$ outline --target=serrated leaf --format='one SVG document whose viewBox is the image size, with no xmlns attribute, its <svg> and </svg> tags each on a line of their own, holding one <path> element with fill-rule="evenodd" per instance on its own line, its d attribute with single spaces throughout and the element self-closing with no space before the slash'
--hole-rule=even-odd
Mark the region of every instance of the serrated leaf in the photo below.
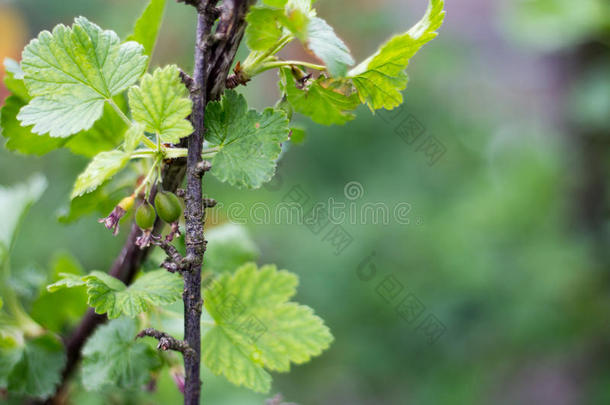
<svg viewBox="0 0 610 405">
<path fill-rule="evenodd" d="M 66 360 L 64 348 L 60 340 L 52 334 L 48 333 L 26 341 L 25 345 L 19 351 L 18 361 L 13 365 L 7 379 L 9 391 L 16 394 L 24 394 L 30 396 L 41 398 L 47 398 L 55 392 L 55 389 L 61 380 L 61 373 L 64 367 Z"/>
<path fill-rule="evenodd" d="M 104 112 L 101 119 L 97 120 L 91 129 L 80 132 L 67 138 L 53 138 L 48 135 L 40 135 L 32 132 L 32 127 L 23 127 L 17 118 L 19 112 L 31 99 L 25 87 L 23 80 L 18 72 L 20 68 L 16 62 L 6 58 L 5 62 L 12 66 L 5 77 L 5 83 L 13 95 L 6 99 L 5 104 L 2 108 L 0 116 L 0 129 L 3 136 L 8 139 L 4 146 L 9 150 L 25 154 L 42 155 L 63 146 L 70 149 L 73 153 L 88 157 L 93 157 L 99 152 L 113 149 L 120 143 L 126 125 L 109 105 L 104 105 Z M 117 105 L 122 108 L 127 107 L 124 98 L 118 96 L 113 99 Z"/>
<path fill-rule="evenodd" d="M 163 143 L 178 143 L 181 138 L 188 136 L 193 132 L 192 124 L 186 120 L 192 110 L 192 103 L 188 96 L 188 91 L 181 81 L 178 67 L 173 64 L 162 69 L 157 69 L 152 75 L 148 74 L 143 76 L 139 87 L 132 87 L 129 91 L 129 104 L 132 111 L 133 119 L 145 125 L 146 131 L 158 134 Z"/>
<path fill-rule="evenodd" d="M 363 103 L 367 103 L 372 110 L 383 108 L 390 110 L 402 104 L 403 98 L 401 91 L 406 89 L 408 78 L 405 72 L 410 60 L 423 45 L 436 37 L 437 31 L 443 23 L 445 13 L 444 8 L 444 0 L 430 0 L 427 12 L 419 22 L 406 33 L 394 37 L 387 42 L 372 56 L 351 70 L 348 74 L 357 90 Z"/>
<path fill-rule="evenodd" d="M 240 187 L 257 188 L 272 178 L 275 172 L 276 161 L 281 152 L 281 143 L 287 141 L 289 132 L 288 121 L 284 112 L 271 108 L 267 108 L 261 113 L 248 109 L 245 98 L 232 90 L 227 90 L 219 102 L 212 102 L 207 105 L 206 112 L 206 140 L 210 146 L 219 148 L 218 153 L 214 156 L 212 173 L 221 181 Z"/>
<path fill-rule="evenodd" d="M 203 361 L 208 368 L 216 375 L 222 374 L 232 383 L 238 386 L 244 386 L 258 392 L 266 393 L 270 390 L 272 378 L 270 374 L 259 364 L 252 358 L 250 352 L 244 352 L 231 334 L 226 332 L 221 328 L 214 327 L 204 335 L 204 339 L 202 343 Z"/>
<path fill-rule="evenodd" d="M 145 273 L 128 287 L 119 280 L 106 273 L 95 271 L 84 277 L 76 277 L 71 274 L 62 274 L 64 278 L 53 284 L 48 286 L 47 290 L 52 292 L 64 288 L 76 287 L 86 285 L 89 305 L 95 308 L 96 313 L 101 314 L 107 313 L 108 319 L 118 318 L 122 314 L 132 317 L 149 310 L 151 306 L 170 304 L 180 299 L 183 289 L 183 282 L 180 276 L 170 273 L 164 269 Z"/>
<path fill-rule="evenodd" d="M 294 110 L 311 118 L 313 121 L 323 125 L 343 124 L 355 118 L 355 115 L 351 113 L 360 103 L 357 93 L 348 94 L 348 89 L 343 88 L 340 83 L 322 76 L 308 85 L 303 89 L 297 88 L 296 84 L 289 69 L 282 69 L 283 80 L 281 85 L 289 103 L 293 106 Z"/>
<path fill-rule="evenodd" d="M 95 122 L 93 126 L 89 130 L 80 132 L 70 137 L 67 141 L 65 145 L 72 153 L 91 158 L 104 151 L 108 151 L 117 147 L 123 139 L 127 126 L 110 105 L 105 104 L 102 117 Z M 120 98 L 115 96 L 115 103 L 119 105 L 126 103 Z"/>
<path fill-rule="evenodd" d="M 53 28 L 53 34 L 45 30 L 24 49 L 22 57 L 25 84 L 33 100 L 19 112 L 18 119 L 25 125 L 34 125 L 33 133 L 48 134 L 52 137 L 65 137 L 89 129 L 102 114 L 105 101 L 120 93 L 136 82 L 146 68 L 147 57 L 142 54 L 143 50 L 142 46 L 134 42 L 121 43 L 117 35 L 111 31 L 104 31 L 83 17 L 77 17 L 71 29 L 61 24 Z"/>
<path fill-rule="evenodd" d="M 76 322 L 80 319 L 87 309 L 86 298 L 86 292 L 82 289 L 67 289 L 52 293 L 48 291 L 43 291 L 32 304 L 30 315 L 37 323 L 49 330 L 59 333 L 66 326 Z M 54 282 L 62 278 L 71 277 L 74 281 L 82 279 L 83 274 L 83 269 L 75 258 L 68 253 L 63 252 L 54 257 L 51 267 L 51 275 L 48 280 Z"/>
<path fill-rule="evenodd" d="M 283 34 L 283 29 L 280 22 L 284 17 L 284 12 L 280 9 L 260 7 L 252 7 L 249 12 L 246 19 L 248 24 L 246 28 L 246 41 L 249 48 L 255 51 L 264 51 L 276 44 Z"/>
<path fill-rule="evenodd" d="M 150 57 L 153 53 L 161 25 L 166 4 L 166 0 L 151 0 L 135 24 L 133 33 L 127 37 L 126 41 L 134 41 L 143 45 L 144 49 L 144 54 Z"/>
<path fill-rule="evenodd" d="M 111 107 L 105 107 L 103 116 L 89 130 L 80 132 L 68 138 L 53 138 L 48 135 L 40 135 L 32 132 L 32 127 L 23 127 L 17 118 L 17 113 L 28 103 L 15 96 L 10 96 L 5 102 L 0 114 L 0 125 L 3 136 L 8 139 L 4 146 L 9 150 L 30 155 L 42 155 L 62 147 L 66 147 L 76 154 L 88 157 L 92 157 L 102 151 L 113 149 L 121 140 L 125 125 L 116 115 Z"/>
<path fill-rule="evenodd" d="M 354 65 L 354 61 L 348 48 L 342 40 L 338 38 L 333 28 L 324 20 L 318 17 L 312 17 L 309 21 L 307 29 L 307 41 L 309 49 L 319 58 L 324 62 L 331 76 L 336 77 L 343 77 L 347 72 L 348 66 Z"/>
<path fill-rule="evenodd" d="M 206 232 L 206 238 L 209 242 L 207 246 L 204 263 L 204 268 L 217 272 L 231 272 L 247 262 L 255 261 L 261 253 L 243 225 L 229 223 L 216 227 L 212 228 Z"/>
<path fill-rule="evenodd" d="M 82 378 L 82 383 L 87 390 L 100 390 L 107 387 L 139 389 L 143 385 L 151 378 L 151 371 L 160 366 L 160 360 L 157 354 L 150 346 L 134 339 L 137 333 L 137 326 L 134 320 L 127 318 L 110 321 L 107 325 L 99 327 L 95 333 L 87 342 L 83 349 Z"/>
<path fill-rule="evenodd" d="M 41 175 L 34 175 L 26 182 L 8 187 L 4 186 L 0 186 L 0 225 L 0 258 L 0 262 L 4 254 L 10 250 L 15 234 L 21 219 L 30 206 L 41 197 L 47 186 L 47 180 Z"/>
<path fill-rule="evenodd" d="M 8 385 L 8 379 L 14 366 L 19 360 L 22 354 L 24 348 L 25 342 L 23 331 L 19 328 L 14 319 L 10 318 L 3 314 L 0 314 L 0 388 L 6 389 Z"/>
<path fill-rule="evenodd" d="M 66 288 L 72 288 L 76 287 L 85 286 L 86 282 L 83 280 L 83 276 L 78 274 L 68 273 L 62 273 L 57 274 L 60 278 L 60 279 L 46 287 L 48 292 L 53 293 L 62 290 Z"/>
<path fill-rule="evenodd" d="M 119 281 L 104 273 L 96 272 L 84 278 L 87 284 L 87 292 L 89 296 L 88 304 L 95 308 L 97 313 L 106 313 L 110 319 L 115 318 L 123 314 L 132 318 L 142 312 L 148 311 L 151 306 L 170 304 L 180 299 L 183 291 L 183 282 L 180 276 L 170 273 L 165 270 L 158 270 L 146 273 L 128 287 Z"/>
<path fill-rule="evenodd" d="M 319 354 L 329 346 L 333 338 L 321 319 L 314 315 L 310 308 L 288 301 L 295 294 L 298 281 L 296 276 L 285 271 L 279 271 L 273 266 L 264 266 L 259 270 L 253 262 L 239 268 L 233 276 L 225 274 L 204 291 L 205 308 L 217 324 L 204 335 L 202 346 L 204 363 L 213 373 L 224 375 L 228 380 L 237 385 L 243 385 L 258 392 L 269 392 L 272 379 L 266 370 L 285 372 L 289 370 L 291 363 L 300 364 Z"/>
<path fill-rule="evenodd" d="M 92 192 L 122 169 L 126 165 L 130 158 L 129 154 L 124 152 L 115 150 L 116 151 L 102 152 L 94 157 L 87 167 L 84 172 L 79 175 L 75 183 L 71 196 L 72 199 L 83 195 Z"/>
</svg>

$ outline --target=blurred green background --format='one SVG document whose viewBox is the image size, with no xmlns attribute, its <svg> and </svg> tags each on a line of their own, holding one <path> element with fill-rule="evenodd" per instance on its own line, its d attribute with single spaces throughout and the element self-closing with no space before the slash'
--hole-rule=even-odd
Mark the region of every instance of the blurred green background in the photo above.
<svg viewBox="0 0 610 405">
<path fill-rule="evenodd" d="M 448 1 L 446 22 L 438 38 L 416 55 L 408 71 L 410 80 L 402 110 L 375 115 L 362 107 L 356 120 L 343 127 L 326 128 L 299 119 L 308 134 L 305 144 L 288 146 L 274 181 L 259 191 L 236 191 L 206 177 L 205 193 L 224 204 L 211 218 L 211 226 L 231 219 L 230 203 L 243 203 L 246 212 L 257 206 L 275 207 L 298 188 L 312 203 L 343 202 L 360 213 L 367 204 L 384 204 L 392 214 L 387 224 L 348 220 L 339 224 L 352 243 L 338 247 L 328 235 L 333 223 L 317 234 L 304 225 L 274 220 L 262 222 L 238 213 L 261 248 L 261 263 L 273 262 L 301 276 L 298 301 L 313 307 L 332 329 L 336 341 L 328 352 L 285 375 L 274 375 L 273 393 L 264 397 L 233 386 L 204 370 L 204 404 L 261 404 L 278 392 L 289 402 L 308 404 L 610 404 L 610 353 L 608 215 L 610 96 L 610 6 L 606 0 Z M 0 184 L 12 184 L 42 171 L 52 183 L 41 202 L 32 209 L 18 238 L 13 261 L 21 269 L 23 289 L 44 279 L 53 258 L 61 251 L 69 251 L 89 270 L 109 268 L 122 243 L 89 216 L 71 225 L 58 224 L 55 214 L 65 206 L 73 180 L 87 162 L 62 149 L 41 158 L 17 156 L 2 149 L 0 153 Z M 40 31 L 82 15 L 124 37 L 146 1 L 142 0 L 95 0 L 83 1 L 5 0 L 0 2 L 0 57 L 18 58 L 25 43 Z M 351 48 L 356 60 L 362 60 L 391 34 L 404 31 L 424 14 L 426 0 L 319 0 L 316 7 Z M 170 2 L 152 66 L 176 62 L 187 71 L 192 69 L 194 16 L 190 8 Z M 115 403 L 175 404 L 182 398 L 169 377 L 161 375 L 156 393 L 136 394 L 78 395 L 74 404 Z M 268 73 L 243 89 L 251 105 L 260 109 L 277 101 L 275 73 Z M 396 206 L 408 207 L 399 220 L 394 215 Z M 425 146 L 433 143 L 441 152 L 432 156 Z M 350 182 L 357 195 L 345 193 Z M 302 52 L 291 47 L 286 54 Z"/>
</svg>

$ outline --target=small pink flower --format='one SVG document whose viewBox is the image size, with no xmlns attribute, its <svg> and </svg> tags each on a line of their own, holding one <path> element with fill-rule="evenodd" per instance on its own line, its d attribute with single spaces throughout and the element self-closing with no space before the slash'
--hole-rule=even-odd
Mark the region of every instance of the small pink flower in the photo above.
<svg viewBox="0 0 610 405">
<path fill-rule="evenodd" d="M 113 235 L 117 235 L 119 231 L 119 223 L 121 219 L 126 213 L 129 209 L 130 210 L 134 203 L 135 197 L 132 195 L 121 200 L 120 202 L 106 218 L 102 218 L 98 220 L 99 223 L 103 223 L 106 228 L 113 231 Z"/>
<path fill-rule="evenodd" d="M 136 239 L 135 245 L 143 249 L 147 247 L 151 244 L 153 238 L 152 234 L 152 230 L 144 230 L 140 236 Z"/>
<path fill-rule="evenodd" d="M 110 214 L 106 218 L 102 218 L 98 220 L 99 223 L 103 223 L 106 228 L 113 231 L 113 235 L 117 235 L 119 231 L 119 223 L 121 219 L 127 211 L 120 206 L 116 206 Z"/>
</svg>

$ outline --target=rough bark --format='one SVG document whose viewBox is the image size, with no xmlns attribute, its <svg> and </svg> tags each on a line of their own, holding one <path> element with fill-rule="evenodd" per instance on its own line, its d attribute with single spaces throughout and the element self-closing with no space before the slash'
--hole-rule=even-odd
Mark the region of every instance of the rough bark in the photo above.
<svg viewBox="0 0 610 405">
<path fill-rule="evenodd" d="M 182 182 L 187 171 L 187 160 L 190 172 L 187 178 L 187 238 L 189 269 L 185 272 L 185 340 L 196 352 L 197 356 L 185 356 L 186 381 L 185 404 L 199 404 L 200 386 L 200 320 L 202 304 L 200 285 L 201 267 L 205 245 L 203 234 L 204 209 L 207 205 L 202 198 L 201 173 L 196 167 L 201 158 L 201 146 L 204 139 L 204 113 L 207 102 L 218 99 L 223 91 L 236 53 L 244 34 L 246 13 L 255 0 L 226 0 L 220 9 L 216 8 L 217 0 L 190 0 L 182 2 L 195 6 L 198 12 L 197 42 L 195 49 L 195 71 L 192 78 L 186 76 L 194 106 L 191 120 L 196 131 L 188 140 L 189 155 L 187 159 L 177 159 L 165 164 L 163 175 L 163 189 L 174 192 Z M 90 309 L 74 330 L 65 340 L 67 360 L 61 383 L 55 395 L 44 403 L 51 404 L 63 403 L 67 384 L 80 360 L 82 348 L 89 337 L 95 332 L 96 328 L 107 320 L 106 316 L 97 314 Z M 141 231 L 133 224 L 130 233 L 121 251 L 108 273 L 129 285 L 149 253 L 151 248 L 140 249 L 134 244 Z M 211 32 L 215 21 L 220 16 L 220 20 L 215 33 Z M 162 223 L 157 223 L 155 230 L 160 230 Z"/>
<path fill-rule="evenodd" d="M 203 303 L 201 292 L 201 270 L 206 244 L 204 236 L 205 207 L 202 188 L 202 178 L 209 166 L 203 163 L 201 155 L 205 134 L 205 107 L 209 101 L 217 99 L 225 88 L 225 82 L 245 29 L 245 16 L 251 1 L 243 0 L 226 0 L 220 10 L 220 19 L 215 33 L 212 33 L 214 22 L 218 16 L 217 1 L 204 1 L 197 6 L 198 13 L 197 36 L 195 51 L 195 67 L 192 78 L 191 91 L 193 110 L 191 117 L 194 132 L 188 139 L 186 202 L 185 220 L 186 224 L 186 232 L 185 237 L 188 268 L 183 271 L 185 286 L 183 296 L 185 316 L 184 321 L 185 341 L 195 352 L 194 356 L 184 356 L 185 372 L 185 405 L 198 405 L 200 400 L 201 383 L 200 376 L 201 348 L 201 334 L 200 321 Z"/>
</svg>

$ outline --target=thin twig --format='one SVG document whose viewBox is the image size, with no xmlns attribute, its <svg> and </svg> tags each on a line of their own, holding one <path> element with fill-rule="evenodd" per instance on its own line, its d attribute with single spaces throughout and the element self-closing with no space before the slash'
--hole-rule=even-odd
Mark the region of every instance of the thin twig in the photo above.
<svg viewBox="0 0 610 405">
<path fill-rule="evenodd" d="M 181 353 L 185 356 L 193 356 L 197 353 L 183 340 L 179 340 L 164 332 L 162 332 L 152 328 L 148 328 L 141 331 L 136 337 L 136 339 L 146 337 L 153 337 L 159 341 L 157 348 L 159 350 L 167 351 L 170 350 L 176 351 Z"/>
<path fill-rule="evenodd" d="M 195 132 L 188 138 L 187 179 L 185 198 L 185 226 L 186 260 L 188 268 L 183 271 L 185 285 L 183 295 L 185 317 L 184 332 L 185 340 L 197 355 L 184 357 L 185 375 L 185 405 L 198 405 L 200 401 L 201 315 L 203 303 L 201 292 L 201 269 L 206 246 L 204 235 L 205 207 L 203 199 L 202 176 L 210 169 L 211 165 L 202 159 L 202 154 L 205 132 L 205 108 L 208 102 L 219 98 L 225 87 L 227 77 L 245 30 L 245 17 L 249 7 L 256 0 L 224 0 L 219 15 L 216 6 L 218 0 L 207 0 L 198 3 L 198 20 L 195 50 L 194 89 L 191 93 L 193 109 L 190 119 Z M 218 16 L 219 20 L 214 33 L 212 29 Z"/>
<path fill-rule="evenodd" d="M 185 266 L 185 262 L 184 258 L 172 244 L 168 240 L 164 239 L 157 235 L 152 235 L 152 244 L 159 247 L 164 250 L 167 256 L 168 261 L 174 263 L 181 269 Z"/>
</svg>

